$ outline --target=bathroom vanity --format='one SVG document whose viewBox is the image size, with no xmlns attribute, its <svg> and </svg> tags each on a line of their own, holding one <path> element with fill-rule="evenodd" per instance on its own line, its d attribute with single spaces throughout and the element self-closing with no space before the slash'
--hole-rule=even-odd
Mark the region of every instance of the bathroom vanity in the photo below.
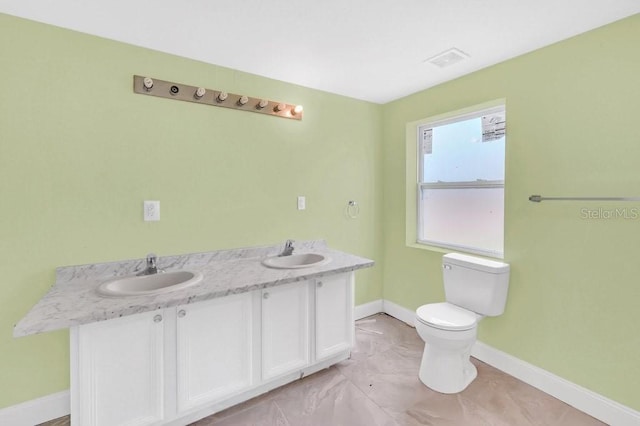
<svg viewBox="0 0 640 426">
<path fill-rule="evenodd" d="M 187 288 L 160 294 L 119 297 L 103 297 L 96 290 L 107 279 L 131 274 L 144 268 L 141 260 L 59 268 L 56 284 L 50 291 L 15 328 L 14 335 L 24 335 L 65 327 L 70 327 L 71 357 L 71 425 L 184 425 L 341 361 L 349 357 L 354 335 L 353 304 L 354 270 L 372 266 L 374 261 L 329 249 L 323 241 L 298 242 L 297 251 L 321 254 L 331 261 L 300 268 L 268 268 L 261 262 L 276 255 L 282 246 L 230 250 L 160 259 L 159 266 L 167 271 L 180 268 L 202 272 L 202 282 Z"/>
</svg>

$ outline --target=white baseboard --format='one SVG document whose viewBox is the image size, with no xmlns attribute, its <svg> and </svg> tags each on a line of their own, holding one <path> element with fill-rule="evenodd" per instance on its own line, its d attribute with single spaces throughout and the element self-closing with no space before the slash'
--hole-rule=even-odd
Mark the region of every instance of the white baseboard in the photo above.
<svg viewBox="0 0 640 426">
<path fill-rule="evenodd" d="M 354 319 L 357 320 L 373 315 L 378 313 L 383 312 L 383 299 L 379 299 L 374 301 L 356 306 L 355 305 L 354 312 Z"/>
<path fill-rule="evenodd" d="M 28 401 L 12 406 L 0 410 L 0 425 L 23 426 L 33 426 L 51 420 L 68 415 L 70 412 L 70 392 L 67 390 L 43 397 Z"/>
<path fill-rule="evenodd" d="M 634 410 L 519 359 L 481 342 L 477 341 L 472 350 L 472 356 L 539 389 L 544 392 L 612 426 L 640 426 L 640 412 Z M 5 408 L 0 410 L 0 425 L 31 426 L 67 415 L 70 411 L 70 391 L 61 392 Z M 381 299 L 355 307 L 354 318 L 359 319 L 381 312 L 386 313 L 414 327 L 415 312 L 389 301 Z"/>
<path fill-rule="evenodd" d="M 635 426 L 640 425 L 640 412 L 634 410 L 540 368 L 521 360 L 477 340 L 472 350 L 472 356 L 552 396 L 601 421 L 613 426 Z M 383 304 L 384 312 L 414 327 L 415 312 L 384 299 Z"/>
<path fill-rule="evenodd" d="M 478 340 L 472 349 L 472 356 L 538 389 L 568 404 L 589 415 L 610 425 L 619 426 L 635 426 L 640 425 L 640 413 L 625 406 L 562 378 L 483 343 Z"/>
<path fill-rule="evenodd" d="M 387 300 L 383 300 L 383 312 L 384 312 L 393 317 L 400 320 L 413 327 L 415 327 L 415 312 Z"/>
</svg>

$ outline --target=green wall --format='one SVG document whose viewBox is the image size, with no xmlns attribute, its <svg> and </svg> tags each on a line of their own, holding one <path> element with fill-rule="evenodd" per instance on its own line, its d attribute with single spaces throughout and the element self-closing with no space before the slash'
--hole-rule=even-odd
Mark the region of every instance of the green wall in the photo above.
<svg viewBox="0 0 640 426">
<path fill-rule="evenodd" d="M 66 331 L 13 339 L 12 326 L 42 297 L 54 282 L 55 267 L 141 257 L 150 252 L 167 255 L 283 242 L 287 239 L 326 239 L 332 247 L 380 261 L 382 236 L 381 106 L 334 95 L 0 14 L 0 194 L 1 198 L 0 243 L 0 408 L 68 388 L 68 335 Z M 133 74 L 305 105 L 304 121 L 296 121 L 133 94 Z M 357 273 L 356 304 L 382 298 L 381 265 Z M 161 200 L 161 222 L 142 222 L 142 202 L 146 199 Z M 358 200 L 361 209 L 359 219 L 349 219 L 343 214 L 348 200 Z M 296 196 L 307 196 L 307 210 L 296 210 Z"/>
<path fill-rule="evenodd" d="M 480 325 L 479 339 L 490 345 L 630 407 L 640 411 L 640 364 L 637 359 L 640 352 L 640 297 L 638 248 L 640 244 L 640 218 L 630 218 L 640 212 L 640 203 L 586 202 L 528 202 L 531 194 L 551 196 L 640 196 L 640 48 L 640 14 L 383 106 L 384 243 L 384 298 L 411 309 L 427 302 L 444 300 L 440 268 L 442 253 L 405 247 L 405 123 L 499 98 L 506 98 L 507 128 L 505 230 L 505 260 L 513 266 L 505 315 L 486 319 Z M 597 215 L 602 211 L 625 207 L 629 218 L 585 219 L 585 208 Z"/>
</svg>

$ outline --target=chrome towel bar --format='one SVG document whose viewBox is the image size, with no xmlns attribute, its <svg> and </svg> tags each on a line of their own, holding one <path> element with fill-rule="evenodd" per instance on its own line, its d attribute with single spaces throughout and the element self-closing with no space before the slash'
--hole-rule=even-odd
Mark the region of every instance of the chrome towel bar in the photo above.
<svg viewBox="0 0 640 426">
<path fill-rule="evenodd" d="M 533 202 L 552 201 L 626 201 L 633 201 L 640 202 L 640 197 L 544 197 L 540 195 L 531 195 L 528 200 Z"/>
</svg>

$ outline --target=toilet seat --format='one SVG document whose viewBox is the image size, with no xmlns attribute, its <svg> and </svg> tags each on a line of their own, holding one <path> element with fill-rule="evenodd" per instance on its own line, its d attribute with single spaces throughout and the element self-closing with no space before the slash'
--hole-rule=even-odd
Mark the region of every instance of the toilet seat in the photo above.
<svg viewBox="0 0 640 426">
<path fill-rule="evenodd" d="M 441 303 L 437 303 L 424 305 L 418 308 L 416 312 L 416 318 L 425 325 L 444 330 L 459 331 L 469 330 L 476 326 L 478 316 L 472 312 L 449 303 L 445 302 Z"/>
</svg>

